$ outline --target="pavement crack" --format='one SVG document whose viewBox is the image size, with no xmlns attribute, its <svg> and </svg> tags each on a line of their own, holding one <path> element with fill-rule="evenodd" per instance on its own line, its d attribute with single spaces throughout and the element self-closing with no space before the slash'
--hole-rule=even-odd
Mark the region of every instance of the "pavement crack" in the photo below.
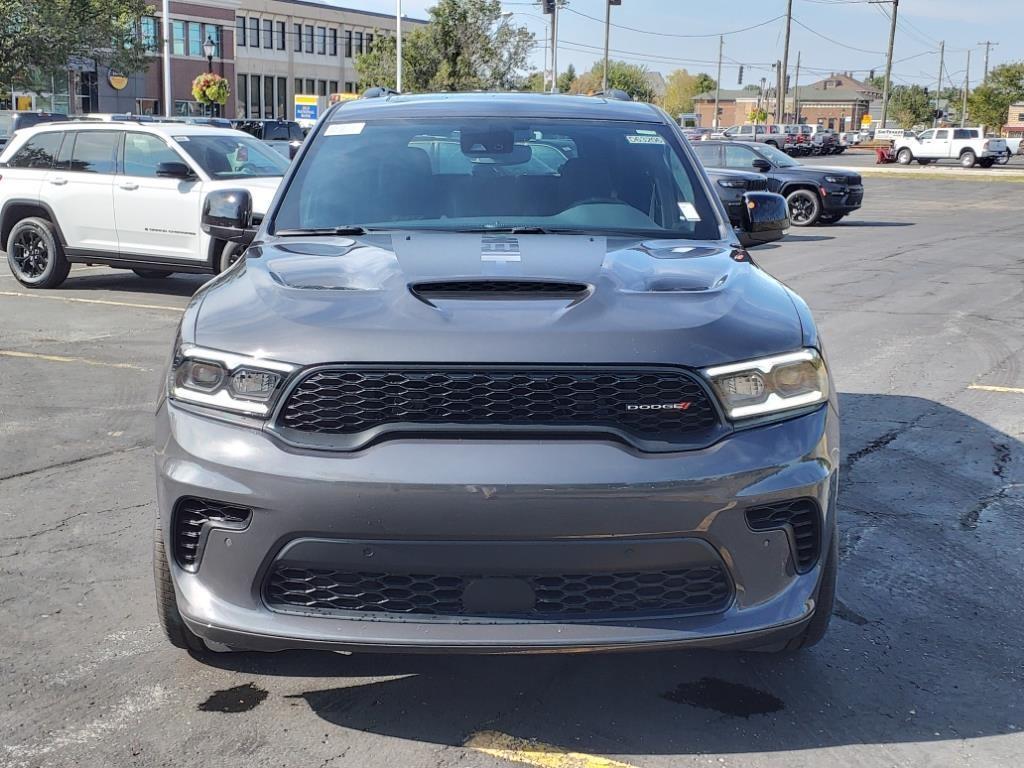
<svg viewBox="0 0 1024 768">
<path fill-rule="evenodd" d="M 977 530 L 982 514 L 995 504 L 1008 499 L 1009 491 L 1022 485 L 1021 483 L 1006 483 L 995 491 L 982 497 L 982 498 L 959 518 L 961 529 L 970 531 Z M 1006 443 L 993 443 L 995 454 L 992 470 L 993 475 L 1002 480 L 1006 480 L 1006 470 L 1012 458 L 1010 446 Z"/>
<path fill-rule="evenodd" d="M 29 476 L 35 474 L 51 470 L 65 468 L 86 462 L 115 455 L 132 452 L 141 449 L 151 447 L 151 443 L 145 443 L 123 448 L 114 449 L 89 456 L 72 459 L 38 468 L 24 471 L 4 476 L 0 476 L 0 482 Z"/>
<path fill-rule="evenodd" d="M 124 511 L 150 506 L 153 502 L 146 502 L 138 504 L 125 506 L 117 506 L 99 510 L 83 510 L 67 516 L 59 520 L 52 526 L 30 533 L 0 538 L 0 542 L 9 542 L 33 539 L 46 534 L 57 532 L 65 528 L 68 523 L 75 519 L 88 514 L 103 514 L 111 512 Z"/>
<path fill-rule="evenodd" d="M 865 446 L 852 453 L 847 457 L 846 464 L 847 471 L 853 468 L 854 465 L 862 459 L 871 454 L 883 449 L 897 439 L 903 430 L 890 430 L 871 441 Z"/>
</svg>

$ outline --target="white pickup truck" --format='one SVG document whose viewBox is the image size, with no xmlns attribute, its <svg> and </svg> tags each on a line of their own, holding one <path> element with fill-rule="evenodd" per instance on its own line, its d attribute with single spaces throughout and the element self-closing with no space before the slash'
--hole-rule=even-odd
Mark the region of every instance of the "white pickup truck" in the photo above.
<svg viewBox="0 0 1024 768">
<path fill-rule="evenodd" d="M 895 139 L 893 146 L 899 164 L 909 165 L 914 160 L 923 165 L 946 159 L 957 160 L 964 168 L 970 168 L 977 164 L 984 168 L 990 167 L 999 159 L 1005 156 L 1007 148 L 1005 140 L 998 138 L 985 138 L 982 128 L 939 128 L 926 130 L 918 135 Z"/>
</svg>

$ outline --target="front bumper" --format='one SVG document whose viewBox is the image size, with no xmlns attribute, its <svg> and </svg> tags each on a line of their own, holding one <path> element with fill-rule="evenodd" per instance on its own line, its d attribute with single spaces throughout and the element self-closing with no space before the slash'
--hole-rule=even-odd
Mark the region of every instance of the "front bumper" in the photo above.
<svg viewBox="0 0 1024 768">
<path fill-rule="evenodd" d="M 649 648 L 767 646 L 792 638 L 812 616 L 822 561 L 805 573 L 798 573 L 788 533 L 781 530 L 755 532 L 747 526 L 744 508 L 802 497 L 815 498 L 823 511 L 821 552 L 827 552 L 834 531 L 836 480 L 839 456 L 838 418 L 831 404 L 789 421 L 742 430 L 703 450 L 666 454 L 643 454 L 612 443 L 586 441 L 392 440 L 349 455 L 288 450 L 263 432 L 206 418 L 165 402 L 159 407 L 156 458 L 161 524 L 165 541 L 171 541 L 172 508 L 182 496 L 198 496 L 250 507 L 254 515 L 245 530 L 208 529 L 199 567 L 193 573 L 169 562 L 180 611 L 188 627 L 206 640 L 234 647 L 267 650 L 295 648 L 506 653 Z M 717 613 L 579 621 L 377 614 L 311 615 L 272 610 L 265 602 L 263 585 L 270 568 L 288 547 L 301 547 L 314 559 L 361 551 L 368 557 L 414 560 L 425 544 L 440 545 L 456 558 L 485 546 L 488 558 L 505 568 L 518 547 L 534 554 L 548 546 L 563 547 L 560 557 L 598 566 L 607 559 L 644 558 L 677 546 L 683 560 L 714 558 L 726 566 L 734 589 L 727 607 Z"/>
<path fill-rule="evenodd" d="M 840 213 L 844 214 L 852 212 L 860 208 L 863 201 L 864 189 L 862 185 L 826 185 L 822 188 L 826 194 L 822 198 L 824 211 L 831 213 Z"/>
</svg>

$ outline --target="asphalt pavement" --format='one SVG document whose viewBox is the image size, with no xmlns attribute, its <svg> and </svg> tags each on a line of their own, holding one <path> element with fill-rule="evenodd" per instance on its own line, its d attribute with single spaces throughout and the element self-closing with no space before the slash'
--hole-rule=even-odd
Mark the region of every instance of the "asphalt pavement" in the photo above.
<svg viewBox="0 0 1024 768">
<path fill-rule="evenodd" d="M 0 767 L 85 766 L 415 767 L 498 768 L 520 763 L 563 768 L 677 768 L 712 765 L 775 768 L 880 766 L 997 768 L 1021 765 L 1024 748 L 1024 572 L 1024 250 L 1024 185 L 981 181 L 968 185 L 870 177 L 864 209 L 835 226 L 793 230 L 783 242 L 756 250 L 756 261 L 804 295 L 818 318 L 841 395 L 844 464 L 840 497 L 841 562 L 839 599 L 829 637 L 808 653 L 782 656 L 710 652 L 518 657 L 413 657 L 316 653 L 212 654 L 200 661 L 167 645 L 156 625 L 150 560 L 154 505 L 152 445 L 154 398 L 180 313 L 202 276 L 144 280 L 128 272 L 77 266 L 59 291 L 28 291 L 0 268 Z"/>
</svg>

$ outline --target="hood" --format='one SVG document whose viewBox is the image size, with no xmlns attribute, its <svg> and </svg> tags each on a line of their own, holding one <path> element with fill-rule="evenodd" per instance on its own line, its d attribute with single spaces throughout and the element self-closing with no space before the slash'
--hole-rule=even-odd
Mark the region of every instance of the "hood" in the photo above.
<svg viewBox="0 0 1024 768">
<path fill-rule="evenodd" d="M 861 183 L 861 176 L 855 171 L 848 168 L 839 168 L 812 166 L 799 166 L 795 167 L 779 169 L 778 173 L 789 179 L 805 179 L 812 180 L 817 182 L 822 180 L 825 175 L 832 175 L 850 179 L 847 183 Z"/>
<path fill-rule="evenodd" d="M 802 346 L 802 326 L 788 290 L 727 244 L 679 240 L 640 241 L 581 235 L 484 236 L 471 234 L 396 232 L 359 238 L 280 239 L 250 247 L 244 262 L 215 280 L 200 294 L 193 339 L 200 345 L 306 365 L 330 362 L 568 363 L 677 364 L 698 367 L 792 350 Z M 517 280 L 515 294 L 492 292 L 495 281 Z M 570 284 L 551 293 L 550 280 Z"/>
<path fill-rule="evenodd" d="M 257 177 L 259 178 L 245 179 L 217 180 L 204 183 L 204 187 L 207 191 L 231 189 L 244 189 L 249 191 L 252 197 L 254 214 L 265 215 L 276 192 L 281 182 L 282 177 Z"/>
</svg>

